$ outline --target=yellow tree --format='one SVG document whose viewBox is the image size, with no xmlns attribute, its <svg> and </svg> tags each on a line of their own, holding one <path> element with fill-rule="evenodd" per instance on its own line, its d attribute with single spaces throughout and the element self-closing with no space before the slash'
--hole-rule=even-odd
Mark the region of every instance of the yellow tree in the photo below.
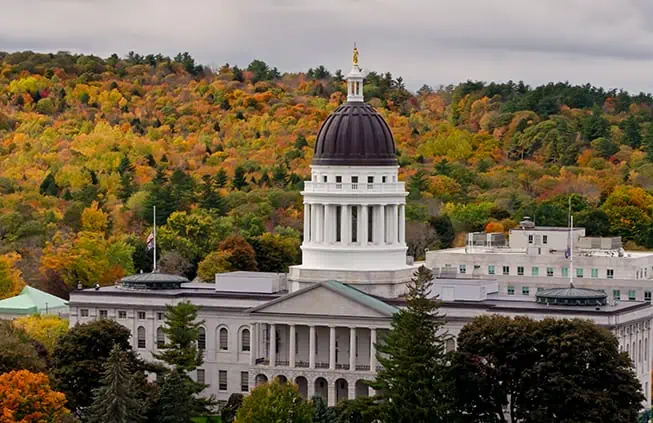
<svg viewBox="0 0 653 423">
<path fill-rule="evenodd" d="M 64 394 L 51 389 L 48 378 L 44 373 L 35 373 L 25 370 L 19 371 L 13 371 L 0 375 L 0 422 L 5 423 L 22 423 L 55 422 L 71 413 L 65 407 L 66 399 Z"/>
<path fill-rule="evenodd" d="M 42 316 L 40 315 L 33 315 L 16 318 L 13 322 L 14 326 L 22 329 L 32 338 L 42 343 L 51 354 L 57 341 L 60 337 L 68 331 L 68 321 L 57 316 L 49 315 Z"/>
<path fill-rule="evenodd" d="M 19 294 L 25 285 L 25 283 L 21 276 L 20 270 L 16 269 L 15 264 L 21 257 L 18 253 L 8 253 L 10 254 L 0 255 L 0 299 L 12 297 Z"/>
</svg>

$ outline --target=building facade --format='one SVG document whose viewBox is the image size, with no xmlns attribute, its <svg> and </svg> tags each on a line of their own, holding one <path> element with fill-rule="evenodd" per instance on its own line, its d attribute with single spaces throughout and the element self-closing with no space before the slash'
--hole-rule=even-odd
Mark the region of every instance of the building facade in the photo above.
<svg viewBox="0 0 653 423">
<path fill-rule="evenodd" d="M 364 101 L 362 92 L 364 73 L 358 64 L 356 51 L 352 70 L 347 77 L 348 100 L 326 119 L 318 133 L 310 179 L 303 190 L 305 210 L 301 265 L 291 267 L 287 275 L 241 272 L 216 275 L 215 284 L 191 283 L 174 276 L 157 273 L 134 275 L 124 278 L 116 286 L 74 291 L 70 298 L 70 325 L 85 323 L 97 319 L 113 319 L 131 330 L 133 347 L 147 361 L 166 342 L 163 331 L 165 306 L 187 301 L 199 306 L 199 317 L 203 322 L 198 345 L 204 353 L 204 365 L 192 376 L 208 385 L 206 392 L 224 402 L 234 392 L 248 393 L 256 384 L 275 378 L 295 382 L 304 396 L 321 395 L 331 406 L 342 400 L 375 394 L 363 382 L 374 378 L 378 368 L 375 348 L 390 328 L 393 314 L 405 306 L 402 295 L 409 280 L 417 268 L 406 256 L 405 232 L 405 186 L 397 179 L 398 167 L 392 134 L 383 118 Z M 441 311 L 447 315 L 447 329 L 453 336 L 446 348 L 455 349 L 455 337 L 465 324 L 477 316 L 497 313 L 511 316 L 588 318 L 609 329 L 619 338 L 620 348 L 631 353 L 650 406 L 650 328 L 653 310 L 649 302 L 637 301 L 603 305 L 599 307 L 576 304 L 577 298 L 568 296 L 566 304 L 540 304 L 531 296 L 514 297 L 499 291 L 499 281 L 492 278 L 452 278 L 439 271 L 432 294 L 443 298 Z M 465 263 L 446 259 L 454 267 Z"/>
</svg>

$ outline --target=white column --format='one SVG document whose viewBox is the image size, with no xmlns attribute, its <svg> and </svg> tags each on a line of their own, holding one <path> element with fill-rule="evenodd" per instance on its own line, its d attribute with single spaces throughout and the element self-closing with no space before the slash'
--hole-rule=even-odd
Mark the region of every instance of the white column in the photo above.
<svg viewBox="0 0 653 423">
<path fill-rule="evenodd" d="M 353 328 L 350 328 L 350 352 L 349 350 L 350 355 L 349 360 L 350 370 L 352 371 L 356 370 L 356 328 L 351 327 Z"/>
<path fill-rule="evenodd" d="M 368 241 L 368 218 L 369 220 L 368 214 L 369 210 L 367 205 L 361 205 L 359 210 L 358 219 L 359 217 L 358 224 L 359 225 L 358 232 L 359 236 L 357 241 L 362 245 L 367 245 Z"/>
<path fill-rule="evenodd" d="M 335 238 L 335 216 L 333 212 L 334 206 L 330 204 L 325 204 L 324 233 L 324 243 L 330 244 L 334 242 Z"/>
<path fill-rule="evenodd" d="M 311 209 L 310 204 L 306 203 L 304 203 L 304 244 L 310 243 L 310 207 Z"/>
<path fill-rule="evenodd" d="M 318 206 L 318 211 L 317 215 L 318 217 L 317 222 L 317 226 L 318 242 L 320 243 L 324 243 L 325 239 L 324 225 L 325 217 L 325 206 L 321 204 L 321 205 Z"/>
<path fill-rule="evenodd" d="M 403 245 L 405 242 L 405 205 L 403 205 L 405 204 L 399 205 L 399 217 L 398 215 L 399 221 L 399 243 Z"/>
<path fill-rule="evenodd" d="M 341 208 L 341 243 L 344 245 L 349 245 L 351 242 L 351 226 L 352 228 L 351 221 L 352 220 L 351 213 L 351 206 L 347 205 L 343 205 Z"/>
<path fill-rule="evenodd" d="M 250 326 L 250 365 L 253 366 L 255 365 L 256 355 L 256 345 L 257 347 L 256 340 L 256 323 L 251 323 Z"/>
<path fill-rule="evenodd" d="M 336 329 L 333 325 L 330 328 L 330 333 L 329 342 L 330 340 L 329 349 L 329 369 L 331 370 L 335 370 L 336 360 Z"/>
<path fill-rule="evenodd" d="M 335 381 L 331 382 L 328 382 L 328 398 L 327 405 L 330 407 L 334 407 L 336 404 L 336 390 Z"/>
<path fill-rule="evenodd" d="M 315 352 L 316 347 L 315 342 L 316 333 L 315 326 L 310 325 L 309 330 L 309 368 L 314 370 L 315 366 Z M 315 383 L 313 382 L 309 381 L 309 384 Z"/>
<path fill-rule="evenodd" d="M 318 206 L 315 204 L 311 204 L 310 207 L 310 211 L 311 215 L 310 222 L 311 227 L 310 232 L 310 242 L 313 243 L 317 242 L 317 225 L 318 217 L 317 219 Z"/>
<path fill-rule="evenodd" d="M 394 204 L 390 206 L 390 212 L 388 226 L 389 235 L 388 242 L 391 244 L 396 244 L 398 241 L 398 205 Z"/>
<path fill-rule="evenodd" d="M 270 366 L 275 366 L 276 364 L 276 326 L 274 323 L 269 325 L 270 341 L 270 350 L 269 354 Z"/>
<path fill-rule="evenodd" d="M 385 226 L 384 222 L 385 218 L 384 217 L 385 213 L 384 212 L 385 206 L 383 205 L 374 206 L 375 210 L 374 233 L 374 243 L 377 245 L 384 245 L 384 230 Z"/>
<path fill-rule="evenodd" d="M 293 368 L 295 367 L 296 349 L 296 329 L 294 324 L 290 324 L 289 327 L 289 363 L 289 367 Z"/>
<path fill-rule="evenodd" d="M 376 372 L 376 329 L 371 327 L 370 332 L 370 369 L 372 372 Z"/>
</svg>

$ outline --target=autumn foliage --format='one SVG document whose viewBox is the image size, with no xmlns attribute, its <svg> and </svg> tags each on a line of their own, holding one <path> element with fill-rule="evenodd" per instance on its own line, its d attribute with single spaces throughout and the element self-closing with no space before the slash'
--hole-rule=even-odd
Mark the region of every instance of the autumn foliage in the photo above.
<svg viewBox="0 0 653 423">
<path fill-rule="evenodd" d="M 1 412 L 0 419 L 1 423 L 23 423 L 58 422 L 63 417 L 70 413 L 65 407 L 66 401 L 64 394 L 52 390 L 47 376 L 42 373 L 35 373 L 25 370 L 13 371 L 0 375 L 0 408 Z"/>
</svg>

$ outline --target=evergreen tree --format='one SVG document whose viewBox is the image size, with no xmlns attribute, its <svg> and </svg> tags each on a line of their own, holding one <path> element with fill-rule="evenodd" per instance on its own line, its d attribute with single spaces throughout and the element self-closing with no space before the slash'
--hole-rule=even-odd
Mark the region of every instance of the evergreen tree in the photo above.
<svg viewBox="0 0 653 423">
<path fill-rule="evenodd" d="M 192 416 L 208 414 L 215 405 L 214 397 L 206 398 L 197 396 L 208 386 L 194 381 L 187 375 L 203 364 L 203 353 L 198 347 L 198 342 L 202 321 L 197 321 L 198 307 L 188 302 L 182 302 L 174 306 L 166 305 L 165 322 L 163 329 L 167 341 L 162 348 L 163 352 L 154 354 L 155 358 L 167 364 L 171 370 L 164 380 L 161 386 L 161 396 L 158 407 L 160 422 L 189 422 Z"/>
<path fill-rule="evenodd" d="M 395 423 L 424 422 L 450 422 L 450 386 L 447 371 L 447 356 L 445 352 L 446 334 L 439 333 L 445 324 L 445 317 L 438 313 L 439 303 L 430 297 L 433 275 L 426 267 L 421 266 L 407 287 L 406 307 L 394 314 L 389 333 L 377 345 L 377 360 L 382 366 L 377 375 L 376 380 L 369 385 L 377 391 L 380 412 L 382 420 Z"/>
<path fill-rule="evenodd" d="M 171 198 L 175 207 L 174 211 L 183 210 L 189 210 L 194 200 L 195 196 L 196 183 L 192 176 L 191 176 L 182 170 L 176 169 L 172 174 L 170 178 L 169 189 Z"/>
<path fill-rule="evenodd" d="M 608 121 L 602 116 L 602 110 L 598 105 L 594 105 L 592 112 L 589 116 L 586 117 L 582 123 L 581 133 L 586 140 L 591 141 L 597 138 L 603 137 L 608 138 L 610 135 L 609 129 L 610 125 Z"/>
<path fill-rule="evenodd" d="M 234 393 L 230 395 L 227 403 L 221 410 L 221 423 L 233 423 L 235 419 L 238 410 L 242 404 L 244 397 L 244 395 L 240 393 Z"/>
<path fill-rule="evenodd" d="M 312 397 L 313 409 L 313 423 L 337 423 L 337 418 L 336 413 L 334 409 L 328 407 L 322 397 L 316 395 Z"/>
<path fill-rule="evenodd" d="M 140 411 L 145 407 L 137 398 L 137 394 L 131 373 L 129 356 L 116 344 L 112 349 L 103 367 L 102 386 L 93 390 L 94 398 L 93 402 L 88 412 L 88 423 L 134 423 L 144 421 Z"/>
<path fill-rule="evenodd" d="M 120 201 L 126 202 L 131 196 L 135 192 L 135 188 L 133 184 L 133 173 L 129 171 L 122 173 L 120 180 L 120 186 L 118 189 L 118 197 L 122 200 Z"/>
<path fill-rule="evenodd" d="M 215 183 L 216 187 L 221 188 L 225 187 L 226 186 L 228 181 L 228 177 L 226 172 L 224 169 L 220 168 L 216 174 L 215 177 Z"/>
<path fill-rule="evenodd" d="M 201 189 L 201 196 L 199 200 L 200 206 L 208 210 L 212 210 L 220 215 L 224 215 L 224 203 L 222 197 L 219 192 L 213 178 L 209 175 L 205 175 L 203 178 L 203 183 Z"/>
<path fill-rule="evenodd" d="M 647 154 L 647 158 L 649 162 L 653 162 L 653 123 L 649 123 L 646 127 L 642 141 Z"/>
<path fill-rule="evenodd" d="M 639 122 L 631 115 L 626 119 L 622 122 L 622 126 L 624 138 L 624 143 L 634 148 L 639 148 L 642 142 L 642 138 L 640 126 Z"/>
<path fill-rule="evenodd" d="M 172 194 L 168 185 L 168 179 L 165 173 L 165 168 L 159 167 L 157 172 L 150 185 L 149 195 L 145 205 L 146 220 L 151 223 L 153 220 L 153 206 L 156 206 L 157 225 L 161 225 L 165 224 L 169 216 L 177 209 Z"/>
<path fill-rule="evenodd" d="M 232 183 L 233 188 L 237 190 L 241 190 L 247 186 L 247 183 L 245 177 L 246 172 L 244 168 L 240 166 L 239 166 L 235 169 L 234 176 Z"/>
<path fill-rule="evenodd" d="M 420 199 L 422 192 L 427 191 L 429 187 L 428 180 L 424 172 L 420 168 L 414 175 L 410 176 L 408 182 L 409 198 L 414 199 Z"/>
<path fill-rule="evenodd" d="M 54 175 L 49 172 L 42 182 L 39 189 L 41 195 L 58 196 L 59 188 L 56 184 Z"/>
</svg>

